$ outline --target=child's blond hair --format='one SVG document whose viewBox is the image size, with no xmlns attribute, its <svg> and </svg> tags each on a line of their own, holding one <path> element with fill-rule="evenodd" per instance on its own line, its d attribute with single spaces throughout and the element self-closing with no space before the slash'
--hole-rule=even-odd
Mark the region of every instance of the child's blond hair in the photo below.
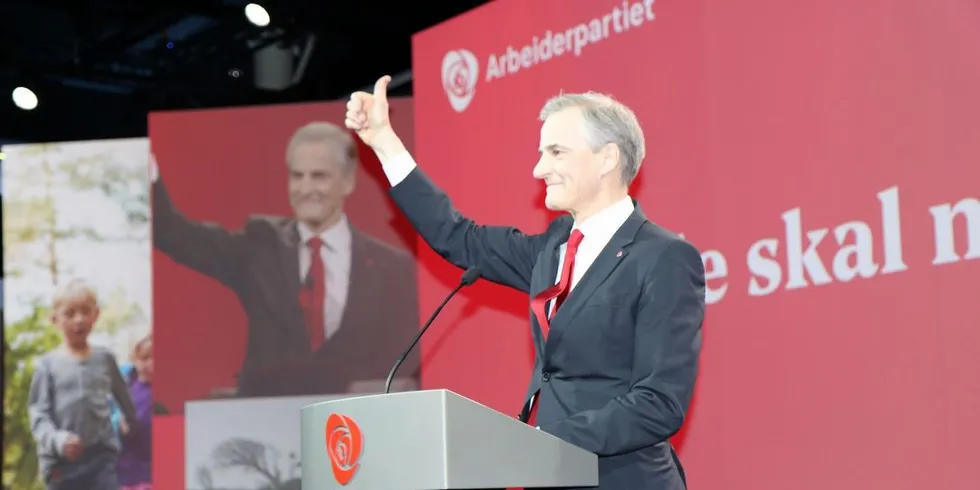
<svg viewBox="0 0 980 490">
<path fill-rule="evenodd" d="M 55 310 L 65 302 L 71 299 L 82 299 L 90 301 L 97 306 L 98 299 L 94 288 L 84 281 L 80 279 L 74 279 L 57 288 L 52 299 L 52 309 Z"/>
</svg>

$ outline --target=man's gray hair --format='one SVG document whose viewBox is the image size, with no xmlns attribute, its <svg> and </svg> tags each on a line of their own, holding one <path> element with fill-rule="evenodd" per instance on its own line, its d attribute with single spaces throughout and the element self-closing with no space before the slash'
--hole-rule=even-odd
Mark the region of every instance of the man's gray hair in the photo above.
<svg viewBox="0 0 980 490">
<path fill-rule="evenodd" d="M 645 139 L 641 128 L 633 111 L 610 96 L 590 91 L 585 93 L 575 93 L 561 94 L 548 100 L 543 107 L 539 117 L 542 122 L 552 115 L 570 108 L 579 108 L 584 116 L 590 146 L 594 152 L 611 142 L 618 147 L 620 152 L 620 165 L 622 181 L 627 185 L 631 184 L 639 172 L 645 153 Z"/>
<path fill-rule="evenodd" d="M 306 124 L 295 131 L 287 145 L 286 154 L 287 162 L 294 148 L 300 144 L 313 143 L 323 143 L 331 146 L 340 152 L 339 161 L 344 165 L 344 169 L 350 171 L 355 170 L 358 164 L 357 147 L 353 138 L 348 131 L 332 123 L 327 122 L 315 121 Z"/>
</svg>

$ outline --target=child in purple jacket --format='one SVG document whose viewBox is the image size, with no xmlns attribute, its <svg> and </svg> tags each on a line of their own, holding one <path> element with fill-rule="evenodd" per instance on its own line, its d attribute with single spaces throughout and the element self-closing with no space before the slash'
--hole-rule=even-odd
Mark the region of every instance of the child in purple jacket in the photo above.
<svg viewBox="0 0 980 490">
<path fill-rule="evenodd" d="M 152 353 L 152 336 L 146 336 L 135 345 L 131 354 L 131 360 L 134 367 L 127 376 L 129 391 L 136 409 L 138 426 L 129 428 L 117 465 L 117 472 L 121 490 L 151 490 L 152 424 L 152 414 L 153 410 L 152 389 L 153 362 Z"/>
</svg>

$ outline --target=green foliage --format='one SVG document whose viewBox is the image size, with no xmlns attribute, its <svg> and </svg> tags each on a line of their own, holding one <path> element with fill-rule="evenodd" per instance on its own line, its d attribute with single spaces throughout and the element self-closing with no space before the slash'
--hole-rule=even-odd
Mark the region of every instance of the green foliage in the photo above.
<svg viewBox="0 0 980 490">
<path fill-rule="evenodd" d="M 12 161 L 5 161 L 4 178 L 7 182 L 3 204 L 4 264 L 6 277 L 19 277 L 26 268 L 39 267 L 49 272 L 55 285 L 60 284 L 62 278 L 71 273 L 70 266 L 59 261 L 59 250 L 68 240 L 81 239 L 96 242 L 139 241 L 148 239 L 149 207 L 148 179 L 145 166 L 116 160 L 112 151 L 108 150 L 82 156 L 72 155 L 70 151 L 57 144 L 30 145 L 20 153 L 24 157 L 38 158 L 38 164 L 19 165 Z M 63 192 L 88 193 L 93 192 L 100 193 L 118 204 L 124 212 L 126 225 L 120 232 L 108 235 L 89 226 L 67 225 L 59 218 L 61 212 L 56 203 L 56 196 Z M 47 252 L 38 257 L 32 256 L 27 250 L 42 244 Z"/>
<path fill-rule="evenodd" d="M 4 453 L 2 479 L 4 485 L 17 490 L 39 490 L 43 488 L 39 480 L 39 473 L 34 440 L 31 434 L 27 411 L 27 398 L 34 370 L 34 359 L 57 346 L 61 340 L 56 330 L 47 325 L 47 308 L 36 307 L 32 315 L 18 322 L 4 326 L 3 358 L 5 379 L 3 401 L 3 427 Z"/>
</svg>

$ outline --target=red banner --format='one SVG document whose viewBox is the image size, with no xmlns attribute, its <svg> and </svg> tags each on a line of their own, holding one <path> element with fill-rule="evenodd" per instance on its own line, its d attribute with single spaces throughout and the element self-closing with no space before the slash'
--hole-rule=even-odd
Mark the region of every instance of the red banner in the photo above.
<svg viewBox="0 0 980 490">
<path fill-rule="evenodd" d="M 287 187 L 290 176 L 286 161 L 286 146 L 297 129 L 313 121 L 326 121 L 343 128 L 344 102 L 321 103 L 150 114 L 149 125 L 151 144 L 159 169 L 159 179 L 152 192 L 169 194 L 167 210 L 154 198 L 153 219 L 166 222 L 155 226 L 153 261 L 156 376 L 153 387 L 155 401 L 169 414 L 155 416 L 154 449 L 154 486 L 164 489 L 185 488 L 184 403 L 193 400 L 283 395 L 279 393 L 235 393 L 245 358 L 249 355 L 250 335 L 258 334 L 245 310 L 262 301 L 286 308 L 300 306 L 261 297 L 248 302 L 235 292 L 253 287 L 244 280 L 228 286 L 202 272 L 181 263 L 167 254 L 175 241 L 182 240 L 183 250 L 209 247 L 198 234 L 176 233 L 189 227 L 173 225 L 176 212 L 197 227 L 224 228 L 227 234 L 240 232 L 244 224 L 257 215 L 293 219 Z M 361 147 L 354 189 L 342 206 L 352 231 L 351 246 L 350 277 L 343 327 L 327 342 L 342 342 L 359 360 L 329 369 L 300 369 L 282 381 L 348 376 L 359 381 L 357 374 L 369 364 L 384 370 L 364 374 L 367 382 L 383 380 L 388 368 L 418 329 L 413 320 L 400 325 L 379 325 L 389 334 L 387 339 L 371 338 L 371 349 L 359 348 L 361 339 L 341 333 L 379 327 L 348 312 L 378 311 L 375 300 L 367 301 L 359 285 L 365 277 L 397 282 L 402 279 L 386 269 L 396 255 L 411 266 L 414 261 L 414 233 L 387 198 L 388 184 L 373 153 Z M 409 144 L 413 139 L 411 99 L 392 100 L 393 123 Z M 357 235 L 375 251 L 385 249 L 386 255 L 362 253 L 356 246 Z M 387 297 L 390 311 L 399 298 L 384 289 L 372 293 Z M 285 267 L 273 267 L 258 276 L 277 277 Z M 288 395 L 320 395 L 335 394 L 314 389 Z M 367 257 L 366 266 L 374 269 L 358 268 L 357 257 Z M 278 317 L 266 325 L 287 327 Z M 281 287 L 273 284 L 266 289 L 271 296 Z M 416 301 L 411 298 L 411 317 L 416 317 Z M 201 441 L 199 434 L 188 434 L 187 441 Z M 242 428 L 238 437 L 252 437 L 247 428 Z M 276 250 L 258 256 L 276 258 Z M 218 259 L 209 257 L 201 270 Z M 186 481 L 194 481 L 194 467 Z M 295 284 L 299 284 L 299 269 L 297 264 Z M 247 403 L 240 410 L 254 410 Z M 257 259 L 247 263 L 256 268 Z M 273 332 L 273 340 L 283 336 Z M 364 389 L 377 391 L 377 385 Z"/>
<path fill-rule="evenodd" d="M 499 0 L 420 34 L 413 39 L 417 160 L 465 214 L 485 224 L 514 224 L 529 232 L 542 231 L 550 217 L 542 207 L 542 186 L 531 178 L 538 141 L 537 113 L 545 99 L 558 93 L 593 90 L 609 93 L 636 110 L 647 137 L 648 156 L 634 192 L 648 217 L 686 236 L 702 250 L 708 273 L 708 316 L 698 389 L 684 432 L 676 438 L 693 489 L 968 489 L 980 479 L 973 456 L 980 433 L 980 362 L 980 303 L 976 299 L 980 266 L 980 54 L 980 6 L 968 0 L 865 2 Z M 526 296 L 483 283 L 450 306 L 423 345 L 426 387 L 447 387 L 511 414 L 519 410 L 531 364 Z M 422 244 L 420 275 L 421 312 L 432 311 L 460 274 Z"/>
</svg>

